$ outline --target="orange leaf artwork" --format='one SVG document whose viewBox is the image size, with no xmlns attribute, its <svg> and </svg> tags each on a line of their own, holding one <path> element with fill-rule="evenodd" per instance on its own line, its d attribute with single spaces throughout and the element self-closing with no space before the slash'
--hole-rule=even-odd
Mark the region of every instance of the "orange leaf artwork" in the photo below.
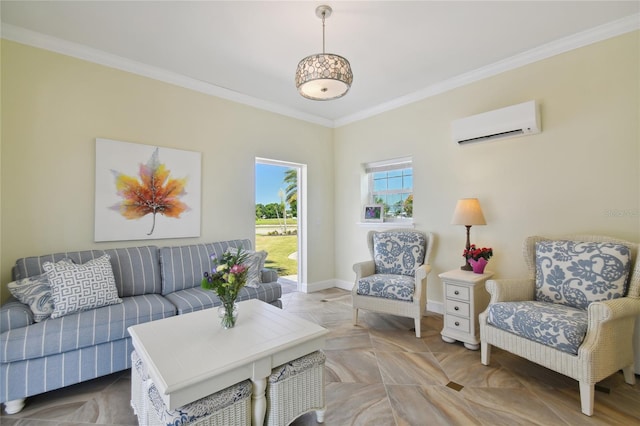
<svg viewBox="0 0 640 426">
<path fill-rule="evenodd" d="M 179 199 L 186 194 L 185 188 L 187 179 L 183 178 L 178 179 L 170 177 L 170 170 L 159 161 L 158 149 L 157 147 L 146 164 L 139 164 L 139 179 L 116 171 L 112 171 L 115 177 L 115 183 L 118 194 L 123 201 L 111 207 L 127 219 L 139 219 L 149 214 L 154 215 L 151 230 L 147 235 L 152 235 L 154 231 L 156 222 L 156 214 L 161 214 L 167 217 L 179 218 L 182 213 L 189 210 L 188 206 Z"/>
</svg>

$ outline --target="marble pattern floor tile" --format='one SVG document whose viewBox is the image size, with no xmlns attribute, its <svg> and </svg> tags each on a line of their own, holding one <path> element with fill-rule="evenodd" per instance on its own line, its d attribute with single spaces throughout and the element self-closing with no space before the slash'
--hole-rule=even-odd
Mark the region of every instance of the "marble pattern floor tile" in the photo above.
<svg viewBox="0 0 640 426">
<path fill-rule="evenodd" d="M 413 319 L 386 315 L 360 310 L 358 326 L 352 325 L 351 292 L 333 288 L 309 294 L 290 292 L 282 295 L 283 309 L 329 329 L 325 350 L 326 411 L 324 424 L 328 426 L 365 425 L 369 426 L 480 425 L 542 425 L 546 426 L 593 425 L 623 425 L 640 424 L 640 379 L 634 387 L 626 384 L 621 373 L 617 373 L 599 383 L 603 391 L 596 391 L 594 415 L 590 417 L 581 415 L 578 382 L 499 349 L 493 349 L 489 367 L 480 364 L 480 351 L 468 351 L 461 343 L 445 343 L 440 336 L 443 325 L 443 316 L 429 312 L 421 321 L 421 338 L 415 338 Z M 95 425 L 128 426 L 137 424 L 137 419 L 129 405 L 130 391 L 130 371 L 124 371 L 87 382 L 28 398 L 25 409 L 16 415 L 0 414 L 0 426 L 78 426 Z M 315 412 L 309 412 L 292 422 L 294 426 L 317 425 Z"/>
</svg>

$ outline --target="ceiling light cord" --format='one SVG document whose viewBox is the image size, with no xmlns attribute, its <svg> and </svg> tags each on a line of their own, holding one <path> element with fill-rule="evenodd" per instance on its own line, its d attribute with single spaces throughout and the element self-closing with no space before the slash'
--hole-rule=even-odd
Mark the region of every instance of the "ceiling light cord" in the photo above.
<svg viewBox="0 0 640 426">
<path fill-rule="evenodd" d="M 322 30 L 323 34 L 322 51 L 324 55 L 325 53 L 325 21 L 326 11 L 323 11 L 322 14 Z"/>
</svg>

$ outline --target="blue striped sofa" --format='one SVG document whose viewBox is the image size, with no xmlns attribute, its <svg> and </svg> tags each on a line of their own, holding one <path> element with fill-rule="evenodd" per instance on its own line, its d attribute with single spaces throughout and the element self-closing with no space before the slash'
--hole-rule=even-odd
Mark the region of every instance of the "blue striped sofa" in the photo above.
<svg viewBox="0 0 640 426">
<path fill-rule="evenodd" d="M 24 398 L 130 368 L 132 347 L 127 328 L 133 325 L 221 305 L 215 293 L 199 288 L 203 273 L 211 269 L 210 254 L 221 255 L 230 248 L 252 249 L 251 240 L 243 239 L 203 244 L 168 247 L 149 246 L 70 252 L 18 259 L 13 269 L 14 280 L 43 274 L 43 262 L 55 262 L 68 258 L 79 265 L 109 253 L 118 294 L 123 302 L 35 323 L 30 307 L 11 297 L 0 309 L 0 403 L 4 403 L 7 413 L 15 413 L 23 409 Z M 274 270 L 263 269 L 262 282 L 257 288 L 245 287 L 240 291 L 239 300 L 256 299 L 281 307 L 281 286 L 277 283 L 278 275 Z"/>
</svg>

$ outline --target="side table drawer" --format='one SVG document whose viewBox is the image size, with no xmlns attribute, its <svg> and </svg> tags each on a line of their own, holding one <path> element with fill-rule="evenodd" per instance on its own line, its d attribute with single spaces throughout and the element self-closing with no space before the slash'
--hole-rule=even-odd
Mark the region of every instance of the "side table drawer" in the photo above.
<svg viewBox="0 0 640 426">
<path fill-rule="evenodd" d="M 458 331 L 464 333 L 470 333 L 470 320 L 468 319 L 456 317 L 448 314 L 445 318 L 445 326 L 450 329 Z"/>
<path fill-rule="evenodd" d="M 447 314 L 451 314 L 469 318 L 470 314 L 470 307 L 469 303 L 453 300 L 447 299 L 445 303 L 446 309 Z"/>
<path fill-rule="evenodd" d="M 466 301 L 470 300 L 469 288 L 450 284 L 446 286 L 446 298 L 453 298 Z"/>
</svg>

